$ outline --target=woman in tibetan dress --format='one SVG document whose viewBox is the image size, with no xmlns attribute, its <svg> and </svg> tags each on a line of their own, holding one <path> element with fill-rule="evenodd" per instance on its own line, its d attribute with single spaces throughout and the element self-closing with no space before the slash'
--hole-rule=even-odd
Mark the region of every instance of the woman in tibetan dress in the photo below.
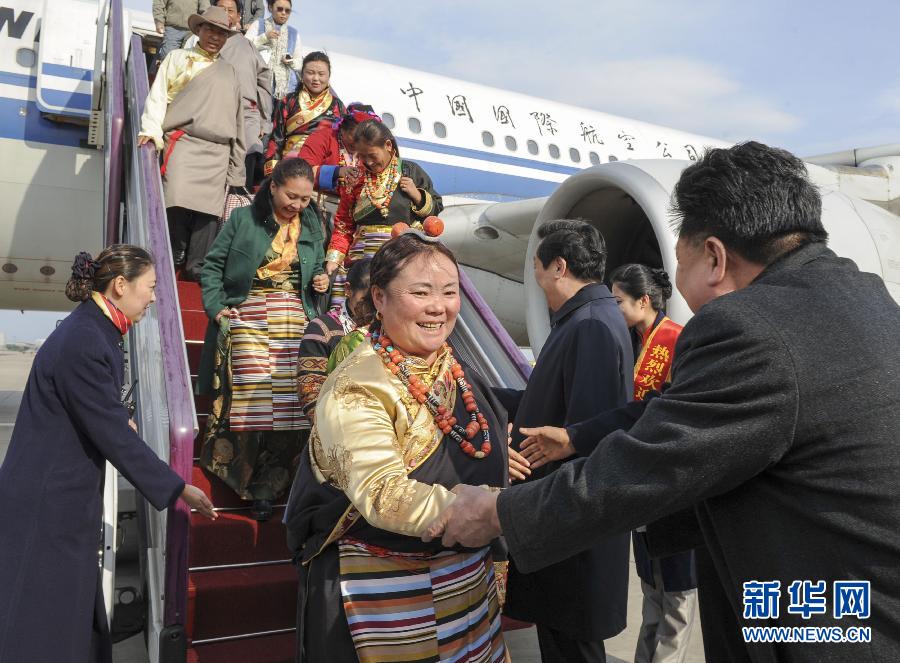
<svg viewBox="0 0 900 663">
<path fill-rule="evenodd" d="M 299 569 L 298 662 L 450 661 L 496 663 L 505 659 L 492 549 L 445 548 L 439 540 L 424 543 L 421 538 L 432 521 L 456 499 L 451 490 L 459 482 L 496 490 L 507 484 L 506 415 L 484 381 L 472 368 L 459 364 L 447 342 L 460 308 L 458 265 L 449 249 L 410 231 L 389 241 L 374 257 L 371 269 L 371 296 L 378 315 L 366 340 L 333 371 L 319 393 L 316 422 L 307 452 L 302 457 L 285 516 L 289 542 Z"/>
<path fill-rule="evenodd" d="M 207 256 L 201 277 L 203 304 L 210 321 L 201 358 L 198 389 L 202 393 L 211 393 L 213 398 L 200 459 L 203 466 L 224 481 L 244 500 L 253 501 L 253 516 L 260 521 L 271 516 L 273 502 L 288 488 L 310 424 L 301 410 L 296 383 L 298 349 L 307 321 L 317 316 L 314 292 L 326 292 L 328 283 L 322 272 L 324 231 L 310 202 L 313 193 L 311 167 L 300 159 L 284 159 L 262 185 L 251 206 L 235 209 Z"/>
<path fill-rule="evenodd" d="M 315 51 L 307 55 L 303 60 L 300 83 L 297 89 L 279 100 L 273 113 L 273 129 L 266 152 L 264 171 L 268 175 L 280 159 L 298 156 L 306 140 L 318 129 L 332 126 L 345 112 L 345 106 L 330 87 L 331 65 L 330 60 L 325 53 Z"/>
<path fill-rule="evenodd" d="M 378 119 L 370 119 L 359 123 L 354 134 L 354 141 L 362 168 L 356 182 L 352 188 L 341 190 L 341 198 L 335 218 L 333 232 L 326 255 L 325 271 L 330 276 L 336 273 L 331 299 L 331 308 L 339 307 L 344 298 L 343 285 L 345 271 L 355 260 L 372 255 L 390 238 L 393 224 L 403 222 L 413 226 L 429 216 L 438 215 L 444 209 L 442 200 L 426 171 L 413 161 L 401 159 L 397 142 L 389 128 Z"/>
</svg>

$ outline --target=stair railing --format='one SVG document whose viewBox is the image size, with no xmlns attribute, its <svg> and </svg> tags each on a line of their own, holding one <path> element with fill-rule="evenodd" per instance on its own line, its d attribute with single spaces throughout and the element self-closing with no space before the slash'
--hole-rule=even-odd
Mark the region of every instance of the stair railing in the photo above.
<svg viewBox="0 0 900 663">
<path fill-rule="evenodd" d="M 132 36 L 122 84 L 124 94 L 125 122 L 123 135 L 127 152 L 125 164 L 126 240 L 148 248 L 156 259 L 156 302 L 143 321 L 132 330 L 132 371 L 138 380 L 138 417 L 142 437 L 188 483 L 192 480 L 193 442 L 198 429 L 167 223 L 157 152 L 152 142 L 139 148 L 137 142 L 140 120 L 149 90 L 148 71 L 140 37 Z M 148 649 L 151 661 L 183 661 L 187 645 L 184 629 L 187 620 L 188 560 L 190 509 L 179 500 L 175 506 L 160 514 L 147 508 L 146 572 L 148 591 Z M 121 0 L 113 0 L 113 6 L 121 6 Z"/>
</svg>

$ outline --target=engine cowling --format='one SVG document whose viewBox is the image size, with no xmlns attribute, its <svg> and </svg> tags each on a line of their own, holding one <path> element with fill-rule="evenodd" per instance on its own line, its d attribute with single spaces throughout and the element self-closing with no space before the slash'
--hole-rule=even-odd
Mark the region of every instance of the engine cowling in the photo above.
<svg viewBox="0 0 900 663">
<path fill-rule="evenodd" d="M 534 278 L 533 258 L 538 244 L 537 229 L 543 222 L 563 218 L 582 218 L 596 226 L 604 236 L 608 252 L 606 267 L 607 274 L 623 263 L 636 262 L 666 269 L 674 280 L 676 262 L 674 249 L 676 240 L 669 213 L 671 193 L 681 173 L 691 162 L 666 159 L 608 163 L 583 171 L 570 177 L 542 205 L 531 233 L 524 261 L 524 285 L 526 296 L 526 324 L 531 348 L 537 356 L 550 330 L 548 306 L 543 293 Z M 861 270 L 878 274 L 884 279 L 895 300 L 900 301 L 900 219 L 878 206 L 825 187 L 834 178 L 822 168 L 809 166 L 811 179 L 823 188 L 823 222 L 830 235 L 829 246 L 838 254 L 854 260 Z M 668 315 L 684 325 L 693 314 L 676 289 L 668 305 Z"/>
</svg>

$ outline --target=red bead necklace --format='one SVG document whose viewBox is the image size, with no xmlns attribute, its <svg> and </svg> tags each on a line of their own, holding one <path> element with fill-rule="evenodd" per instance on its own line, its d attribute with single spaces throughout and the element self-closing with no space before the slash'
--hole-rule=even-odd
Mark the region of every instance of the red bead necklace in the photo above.
<svg viewBox="0 0 900 663">
<path fill-rule="evenodd" d="M 444 435 L 448 435 L 458 443 L 463 452 L 473 458 L 480 459 L 487 457 L 491 451 L 490 435 L 488 422 L 479 409 L 461 366 L 451 355 L 451 374 L 458 387 L 471 421 L 463 428 L 455 418 L 418 376 L 411 373 L 402 353 L 394 347 L 391 340 L 376 330 L 368 334 L 375 349 L 389 370 L 406 386 L 412 396 L 432 414 L 438 427 Z M 483 441 L 479 450 L 472 442 L 480 430 Z"/>
</svg>

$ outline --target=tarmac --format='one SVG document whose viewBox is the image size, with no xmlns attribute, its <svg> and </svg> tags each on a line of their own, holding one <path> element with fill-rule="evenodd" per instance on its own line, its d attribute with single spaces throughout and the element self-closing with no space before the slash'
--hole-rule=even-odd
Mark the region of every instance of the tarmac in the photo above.
<svg viewBox="0 0 900 663">
<path fill-rule="evenodd" d="M 0 463 L 5 456 L 24 387 L 35 353 L 25 353 L 0 351 Z M 632 559 L 630 566 L 630 578 L 626 629 L 617 636 L 605 642 L 608 663 L 624 663 L 632 660 L 641 622 L 642 594 Z M 504 633 L 513 663 L 540 663 L 536 632 L 533 627 Z M 139 634 L 114 645 L 114 663 L 148 663 L 147 653 L 144 648 L 143 635 Z M 683 663 L 705 663 L 698 614 L 694 620 L 691 637 Z"/>
</svg>

